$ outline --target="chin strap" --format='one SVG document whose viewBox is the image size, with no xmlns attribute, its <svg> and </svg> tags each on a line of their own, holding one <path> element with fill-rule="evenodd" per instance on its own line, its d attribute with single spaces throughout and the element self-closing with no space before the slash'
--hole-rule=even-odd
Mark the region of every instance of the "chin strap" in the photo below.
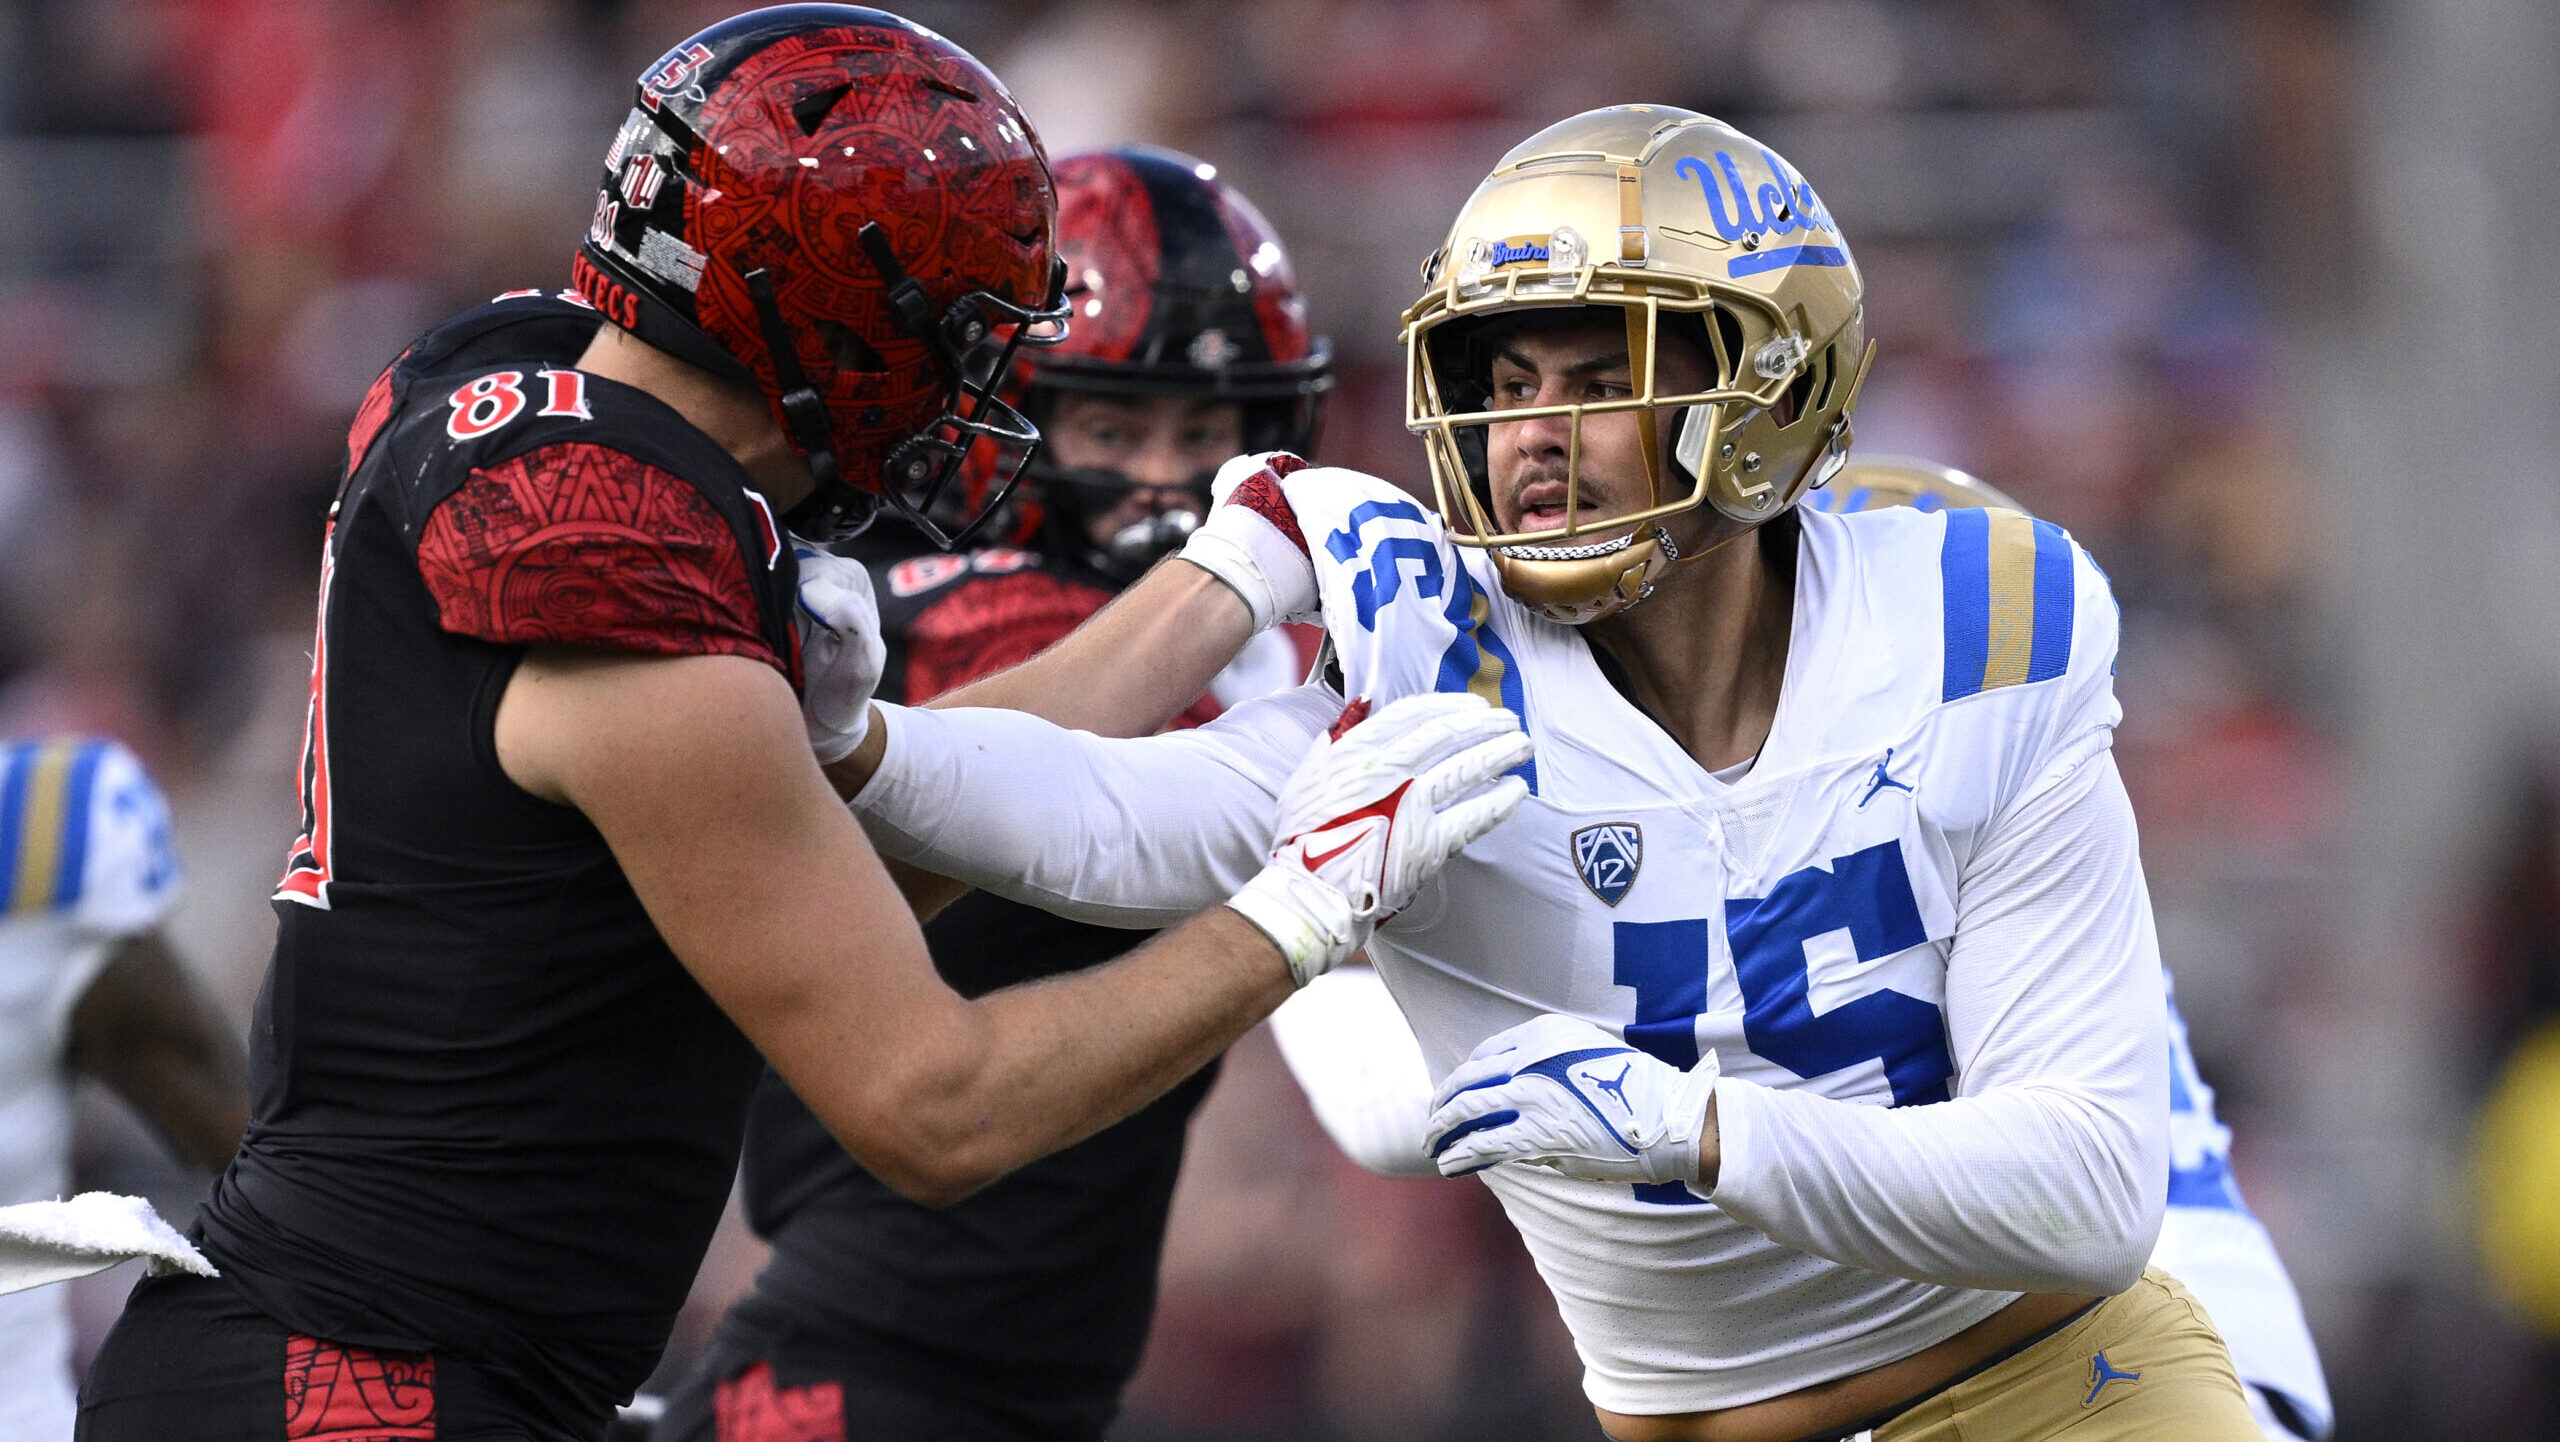
<svg viewBox="0 0 2560 1442">
<path fill-rule="evenodd" d="M 803 452 L 815 483 L 811 494 L 784 514 L 785 524 L 795 532 L 828 542 L 845 538 L 867 527 L 877 508 L 862 505 L 866 498 L 840 478 L 824 404 L 802 367 L 781 313 L 770 272 L 760 267 L 743 273 L 781 393 L 778 402 L 793 440 Z"/>
<path fill-rule="evenodd" d="M 931 345 L 936 317 L 932 299 L 898 260 L 884 229 L 875 221 L 865 224 L 858 233 L 858 241 L 887 285 L 886 299 L 902 324 L 911 332 Z"/>
</svg>

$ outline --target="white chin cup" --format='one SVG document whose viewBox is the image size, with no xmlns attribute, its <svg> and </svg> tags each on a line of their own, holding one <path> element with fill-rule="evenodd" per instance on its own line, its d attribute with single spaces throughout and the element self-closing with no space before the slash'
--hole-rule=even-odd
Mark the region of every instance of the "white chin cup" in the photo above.
<svg viewBox="0 0 2560 1442">
<path fill-rule="evenodd" d="M 1693 405 L 1684 408 L 1675 430 L 1672 457 L 1687 473 L 1693 483 L 1705 474 L 1705 451 L 1713 426 L 1709 406 Z"/>
</svg>

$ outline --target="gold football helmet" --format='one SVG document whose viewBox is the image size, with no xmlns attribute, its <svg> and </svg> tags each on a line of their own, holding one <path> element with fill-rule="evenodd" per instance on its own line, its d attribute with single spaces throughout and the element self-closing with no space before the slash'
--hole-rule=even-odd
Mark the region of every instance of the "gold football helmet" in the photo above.
<svg viewBox="0 0 2560 1442">
<path fill-rule="evenodd" d="M 1424 439 L 1438 505 L 1455 543 L 1490 548 L 1509 593 L 1567 625 L 1596 620 L 1641 599 L 1681 557 L 1661 519 L 1707 504 L 1733 520 L 1754 524 L 1774 517 L 1843 464 L 1851 437 L 1849 416 L 1873 350 L 1863 334 L 1862 279 L 1831 216 L 1811 186 L 1780 157 L 1723 122 L 1684 109 L 1635 104 L 1585 112 L 1542 131 L 1508 153 L 1461 209 L 1443 246 L 1422 265 L 1427 291 L 1404 315 L 1408 429 Z M 1492 316 L 1545 308 L 1607 306 L 1623 312 L 1633 393 L 1624 399 L 1492 411 L 1483 347 L 1468 344 Z M 1506 535 L 1492 520 L 1485 437 L 1491 424 L 1560 415 L 1572 418 L 1564 526 Z M 1595 413 L 1678 409 L 1667 459 L 1650 424 L 1640 427 L 1653 504 L 1597 523 L 1576 519 L 1584 418 Z M 1706 390 L 1656 394 L 1656 344 L 1667 326 L 1684 331 L 1715 369 Z"/>
<path fill-rule="evenodd" d="M 1960 469 L 1926 460 L 1895 455 L 1850 460 L 1826 489 L 1807 495 L 1802 503 L 1810 509 L 1847 513 L 1882 509 L 1899 504 L 1926 511 L 1995 508 L 2026 512 L 2026 508 L 1994 487 Z"/>
</svg>

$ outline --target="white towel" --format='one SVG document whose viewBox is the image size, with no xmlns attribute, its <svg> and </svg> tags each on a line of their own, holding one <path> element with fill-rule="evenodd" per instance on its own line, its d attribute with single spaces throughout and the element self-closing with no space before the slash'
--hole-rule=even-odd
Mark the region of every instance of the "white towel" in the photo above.
<svg viewBox="0 0 2560 1442">
<path fill-rule="evenodd" d="M 0 1207 L 0 1295 L 90 1275 L 135 1257 L 151 1257 L 153 1274 L 183 1271 L 206 1277 L 218 1276 L 214 1267 L 141 1198 L 91 1191 L 64 1201 L 36 1202 Z"/>
</svg>

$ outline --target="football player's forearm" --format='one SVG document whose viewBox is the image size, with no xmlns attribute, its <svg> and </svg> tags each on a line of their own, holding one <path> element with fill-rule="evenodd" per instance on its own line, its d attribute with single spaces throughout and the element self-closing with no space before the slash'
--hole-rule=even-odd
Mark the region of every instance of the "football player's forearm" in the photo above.
<svg viewBox="0 0 2560 1442">
<path fill-rule="evenodd" d="M 1272 1031 L 1284 1059 L 1326 1133 L 1346 1156 L 1365 1169 L 1387 1176 L 1432 1177 L 1438 1174 L 1425 1149 L 1434 1085 L 1416 1038 L 1374 969 L 1348 966 L 1317 978 L 1273 1014 Z"/>
<path fill-rule="evenodd" d="M 1080 921 L 1129 927 L 1167 926 L 1233 894 L 1260 867 L 1268 848 L 1276 790 L 1340 705 L 1328 695 L 1310 692 L 1248 702 L 1207 727 L 1155 737 L 1114 740 L 1068 731 L 1019 713 L 999 710 L 917 711 L 884 707 L 885 760 L 877 778 L 856 798 L 855 811 L 883 855 Z"/>
<path fill-rule="evenodd" d="M 864 1119 L 837 1133 L 866 1165 L 900 1193 L 929 1206 L 950 1205 L 1023 1165 L 1087 1138 L 1144 1107 L 1213 1059 L 1293 992 L 1294 983 L 1276 948 L 1256 927 L 1225 907 L 1213 907 L 1118 962 L 993 993 L 973 1004 L 966 1031 L 936 1037 L 885 1068 L 878 1096 L 860 1109 Z"/>
<path fill-rule="evenodd" d="M 998 708 L 1024 712 L 1062 727 L 1106 737 L 1143 737 L 1161 730 L 1196 701 L 1253 636 L 1251 615 L 1233 591 L 1197 566 L 1168 559 L 1077 630 L 1029 661 L 943 694 L 929 703 L 935 709 Z M 856 751 L 823 768 L 836 794 L 849 801 L 859 798 L 883 762 L 887 738 L 875 707 L 874 723 Z"/>
<path fill-rule="evenodd" d="M 935 699 L 934 707 L 999 707 L 1027 712 L 1068 728 L 1111 737 L 1144 736 L 1160 730 L 1189 707 L 1253 637 L 1252 617 L 1236 593 L 1197 566 L 1172 559 L 1159 565 L 1065 639 L 1033 659 Z"/>
<path fill-rule="evenodd" d="M 1725 1078 L 1718 1084 L 1717 1107 L 1723 1173 L 1712 1199 L 1730 1215 L 1789 1247 L 1855 1266 L 1939 1284 L 1993 1290 L 2111 1295 L 2138 1279 L 2157 1237 L 2166 1166 L 2153 1178 L 2133 1124 L 2109 1098 L 2019 1087 L 1919 1108 L 1877 1108 Z"/>
</svg>

